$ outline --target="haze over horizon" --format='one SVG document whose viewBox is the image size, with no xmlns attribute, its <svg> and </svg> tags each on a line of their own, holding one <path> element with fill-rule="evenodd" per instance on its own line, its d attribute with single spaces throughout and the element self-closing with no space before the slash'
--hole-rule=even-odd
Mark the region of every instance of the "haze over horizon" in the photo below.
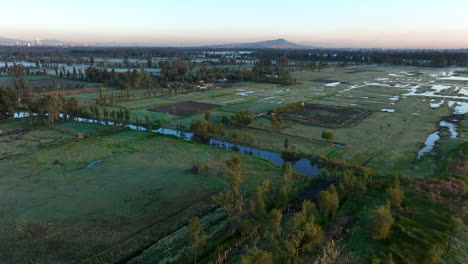
<svg viewBox="0 0 468 264">
<path fill-rule="evenodd" d="M 57 39 L 68 42 L 111 43 L 118 45 L 163 46 L 188 46 L 250 42 L 281 38 L 298 43 L 309 43 L 324 47 L 379 48 L 436 48 L 447 49 L 468 48 L 468 24 L 464 13 L 468 8 L 468 1 L 458 0 L 449 0 L 442 3 L 434 0 L 394 1 L 385 0 L 376 2 L 367 0 L 353 1 L 336 0 L 326 1 L 313 1 L 295 0 L 287 2 L 274 0 L 270 1 L 251 1 L 241 0 L 230 3 L 223 3 L 212 0 L 193 1 L 181 0 L 176 2 L 140 0 L 134 1 L 98 1 L 84 0 L 79 2 L 50 0 L 38 1 L 26 0 L 21 3 L 25 7 L 20 16 L 15 12 L 5 12 L 0 18 L 0 37 L 4 37 L 30 40 L 38 38 L 43 39 Z M 4 10 L 18 10 L 16 2 L 6 2 L 2 4 Z"/>
</svg>

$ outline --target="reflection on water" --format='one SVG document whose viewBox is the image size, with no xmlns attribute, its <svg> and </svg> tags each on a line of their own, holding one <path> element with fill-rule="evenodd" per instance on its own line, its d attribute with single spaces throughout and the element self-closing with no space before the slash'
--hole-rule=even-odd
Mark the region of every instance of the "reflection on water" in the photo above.
<svg viewBox="0 0 468 264">
<path fill-rule="evenodd" d="M 440 131 L 437 131 L 429 135 L 424 144 L 426 145 L 418 152 L 418 154 L 417 159 L 420 160 L 425 154 L 430 152 L 433 148 L 435 144 L 436 141 L 440 139 L 439 132 Z"/>
<path fill-rule="evenodd" d="M 456 124 L 444 121 L 441 121 L 440 124 L 441 127 L 446 127 L 448 128 L 451 135 L 451 138 L 457 138 L 458 134 L 457 129 L 458 126 Z"/>
<path fill-rule="evenodd" d="M 280 166 L 287 161 L 285 161 L 280 153 L 262 150 L 241 145 L 235 144 L 229 142 L 212 139 L 208 142 L 211 146 L 218 147 L 239 152 L 242 153 L 251 154 L 268 160 L 275 164 Z M 309 159 L 300 159 L 296 161 L 290 161 L 293 169 L 302 174 L 307 175 L 310 177 L 316 176 L 320 171 L 317 165 L 311 163 Z M 188 140 L 192 139 L 194 135 L 193 133 L 186 133 L 170 129 L 164 128 L 158 129 L 152 131 L 164 134 L 177 136 Z"/>
<path fill-rule="evenodd" d="M 426 142 L 425 140 L 424 146 L 418 153 L 417 160 L 419 160 L 426 154 L 433 150 L 434 147 L 436 142 L 440 139 L 439 132 L 440 131 L 435 131 L 427 137 Z M 441 121 L 439 124 L 440 127 L 445 127 L 449 129 L 450 135 L 451 138 L 456 139 L 458 135 L 457 128 L 458 127 L 456 124 L 445 121 Z"/>
<path fill-rule="evenodd" d="M 93 161 L 86 165 L 85 168 L 89 168 L 92 167 L 98 163 L 99 163 L 110 158 L 109 156 L 109 158 L 105 158 Z"/>
</svg>

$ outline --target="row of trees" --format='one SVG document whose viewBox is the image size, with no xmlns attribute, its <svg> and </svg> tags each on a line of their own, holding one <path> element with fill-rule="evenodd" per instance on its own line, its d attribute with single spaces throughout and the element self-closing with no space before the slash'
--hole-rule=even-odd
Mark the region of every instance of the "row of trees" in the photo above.
<svg viewBox="0 0 468 264">
<path fill-rule="evenodd" d="M 49 125 L 53 125 L 55 121 L 59 118 L 59 114 L 62 113 L 64 118 L 72 118 L 78 116 L 81 112 L 81 108 L 79 108 L 77 100 L 74 97 L 66 98 L 61 95 L 57 96 L 53 95 L 49 95 L 42 97 L 37 100 L 33 100 L 28 93 L 24 93 L 20 96 L 15 90 L 10 87 L 0 87 L 0 119 L 12 118 L 19 110 L 20 100 L 26 108 L 30 116 L 31 120 L 33 120 L 35 116 L 41 116 L 45 117 Z"/>
<path fill-rule="evenodd" d="M 86 48 L 53 48 L 31 47 L 0 47 L 0 55 L 8 56 L 17 60 L 25 60 L 34 61 L 43 64 L 62 63 L 71 64 L 96 64 L 93 57 L 114 58 L 124 58 L 124 62 L 119 67 L 133 68 L 154 67 L 152 59 L 156 57 L 169 58 L 188 62 L 194 58 L 217 58 L 222 65 L 235 63 L 231 58 L 234 53 L 237 60 L 259 60 L 266 57 L 273 61 L 285 61 L 281 58 L 286 57 L 294 62 L 294 65 L 299 65 L 303 62 L 319 62 L 318 65 L 323 65 L 329 63 L 340 63 L 371 64 L 375 63 L 384 64 L 443 67 L 448 66 L 456 66 L 463 67 L 468 66 L 468 50 L 449 50 L 445 51 L 431 50 L 377 50 L 373 49 L 353 50 L 338 49 L 334 50 L 313 49 L 301 50 L 252 50 L 246 53 L 240 53 L 233 49 L 229 52 L 215 52 L 227 50 L 191 48 Z M 143 63 L 130 62 L 129 57 L 147 62 Z"/>
<path fill-rule="evenodd" d="M 38 118 L 45 120 L 47 124 L 51 126 L 59 119 L 73 119 L 76 117 L 81 117 L 85 119 L 93 119 L 99 122 L 104 121 L 107 125 L 112 121 L 114 126 L 120 125 L 124 126 L 130 122 L 131 111 L 127 109 L 114 110 L 110 111 L 97 105 L 93 105 L 86 107 L 80 107 L 75 97 L 65 98 L 62 94 L 56 95 L 47 95 L 34 100 L 29 93 L 18 94 L 15 90 L 10 87 L 0 87 L 0 119 L 5 119 L 12 118 L 19 111 L 20 107 L 24 107 L 27 111 L 32 123 Z M 149 124 L 149 118 L 146 118 Z"/>
<path fill-rule="evenodd" d="M 463 67 L 468 66 L 468 54 L 467 50 L 450 50 L 446 51 L 430 50 L 341 50 L 325 50 L 316 49 L 312 50 L 292 50 L 288 51 L 280 50 L 258 51 L 255 55 L 259 57 L 278 58 L 286 55 L 289 59 L 299 63 L 310 61 L 317 62 L 321 65 L 332 62 L 344 63 L 367 64 L 388 64 L 395 65 L 444 67 L 449 66 L 456 66 Z"/>
<path fill-rule="evenodd" d="M 14 81 L 14 86 L 17 91 L 21 93 L 28 92 L 37 92 L 41 93 L 44 92 L 57 91 L 61 91 L 77 89 L 81 89 L 85 87 L 84 83 L 66 81 L 63 79 L 58 80 L 52 79 L 49 84 L 43 84 L 32 87 L 27 80 L 26 76 L 31 74 L 29 70 L 31 68 L 19 64 L 15 64 L 9 67 L 5 67 L 7 73 L 12 74 L 18 79 Z M 84 81 L 84 77 L 79 79 Z M 69 75 L 69 79 L 71 79 Z"/>
</svg>

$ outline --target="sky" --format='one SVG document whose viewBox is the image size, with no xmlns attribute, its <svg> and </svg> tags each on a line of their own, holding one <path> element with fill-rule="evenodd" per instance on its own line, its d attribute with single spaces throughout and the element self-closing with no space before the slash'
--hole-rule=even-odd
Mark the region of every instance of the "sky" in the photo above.
<svg viewBox="0 0 468 264">
<path fill-rule="evenodd" d="M 468 48 L 468 0 L 280 0 L 136 0 L 24 0 L 20 1 L 1 1 L 0 37 L 4 37 L 30 40 L 38 38 L 87 43 L 111 43 L 127 45 L 185 46 L 229 43 L 250 42 L 282 38 L 295 42 L 305 42 L 325 47 L 384 48 Z"/>
</svg>

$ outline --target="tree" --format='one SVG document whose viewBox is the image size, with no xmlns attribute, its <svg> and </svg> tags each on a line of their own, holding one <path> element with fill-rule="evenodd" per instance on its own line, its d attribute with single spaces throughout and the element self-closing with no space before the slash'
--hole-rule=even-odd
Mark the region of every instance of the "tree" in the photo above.
<svg viewBox="0 0 468 264">
<path fill-rule="evenodd" d="M 252 113 L 248 110 L 244 110 L 237 113 L 231 117 L 231 123 L 235 125 L 244 126 L 248 126 L 251 122 L 255 120 L 255 118 Z"/>
<path fill-rule="evenodd" d="M 204 118 L 206 121 L 211 122 L 211 113 L 212 112 L 209 111 L 205 112 L 205 117 Z"/>
<path fill-rule="evenodd" d="M 271 118 L 271 122 L 272 130 L 277 131 L 281 129 L 282 125 L 282 121 L 281 117 L 273 116 Z"/>
<path fill-rule="evenodd" d="M 246 173 L 242 170 L 241 166 L 241 162 L 240 158 L 236 157 L 231 160 L 226 161 L 227 166 L 228 182 L 234 191 L 239 192 L 239 187 L 241 183 L 244 179 L 244 174 Z"/>
<path fill-rule="evenodd" d="M 323 191 L 318 194 L 318 201 L 319 207 L 325 220 L 327 222 L 333 218 L 334 218 L 339 207 L 339 201 L 338 194 L 334 185 L 330 185 L 327 189 L 328 190 Z"/>
<path fill-rule="evenodd" d="M 244 135 L 244 139 L 246 143 L 250 146 L 253 144 L 254 140 L 254 134 L 251 132 L 246 132 Z"/>
<path fill-rule="evenodd" d="M 331 142 L 329 141 L 333 140 L 334 136 L 333 132 L 329 130 L 324 130 L 322 133 L 321 137 L 327 141 L 327 142 Z"/>
<path fill-rule="evenodd" d="M 196 135 L 200 137 L 205 137 L 207 136 L 209 132 L 210 126 L 209 122 L 205 119 L 200 119 L 202 120 L 198 120 L 191 124 L 191 131 Z"/>
<path fill-rule="evenodd" d="M 257 186 L 257 190 L 255 200 L 255 213 L 264 213 L 266 209 L 267 205 L 266 205 L 271 188 L 271 182 L 268 180 L 263 180 L 262 183 Z"/>
<path fill-rule="evenodd" d="M 125 117 L 126 123 L 129 123 L 130 121 L 131 115 L 131 111 L 127 109 L 125 112 Z"/>
<path fill-rule="evenodd" d="M 369 214 L 369 230 L 371 237 L 375 240 L 379 240 L 387 238 L 389 234 L 394 221 L 391 213 L 389 204 L 385 205 L 382 205 L 373 210 Z"/>
<path fill-rule="evenodd" d="M 266 217 L 264 225 L 262 226 L 261 235 L 263 239 L 263 240 L 268 242 L 267 246 L 273 249 L 274 252 L 278 251 L 279 243 L 279 239 L 281 238 L 282 234 L 283 231 L 281 226 L 283 215 L 278 209 L 272 209 Z"/>
<path fill-rule="evenodd" d="M 391 188 L 388 189 L 387 192 L 390 204 L 393 207 L 400 207 L 401 205 L 402 200 L 404 196 L 404 194 L 402 190 L 401 191 L 400 183 L 398 177 L 395 177 L 394 182 Z"/>
<path fill-rule="evenodd" d="M 359 178 L 355 176 L 355 172 L 351 170 L 345 170 L 341 175 L 339 182 L 338 188 L 340 196 L 340 200 L 342 201 L 355 195 L 361 195 L 365 193 L 367 189 L 368 176 L 364 175 Z"/>
<path fill-rule="evenodd" d="M 240 189 L 240 184 L 243 182 L 245 173 L 241 168 L 241 161 L 239 158 L 235 158 L 227 161 L 227 175 L 226 187 L 224 191 L 220 192 L 213 197 L 214 201 L 220 205 L 224 210 L 231 220 L 231 224 L 233 228 L 241 223 L 241 218 L 243 210 L 244 204 L 244 197 Z"/>
<path fill-rule="evenodd" d="M 71 119 L 79 114 L 79 108 L 77 99 L 75 97 L 71 97 L 68 99 L 63 98 L 63 114 L 67 117 Z"/>
<path fill-rule="evenodd" d="M 47 95 L 47 96 L 40 99 L 38 103 L 40 112 L 43 116 L 47 116 L 47 121 L 49 125 L 53 125 L 55 121 L 59 118 L 59 115 L 62 110 L 63 105 L 63 101 L 58 97 L 53 95 Z"/>
<path fill-rule="evenodd" d="M 188 226 L 189 230 L 187 237 L 191 245 L 191 250 L 193 255 L 194 254 L 195 258 L 194 262 L 197 263 L 197 254 L 200 249 L 206 244 L 206 235 L 197 216 L 190 221 Z"/>
<path fill-rule="evenodd" d="M 317 213 L 316 207 L 314 203 L 310 201 L 303 201 L 301 212 L 304 217 L 306 221 L 303 227 L 304 231 L 304 235 L 302 243 L 302 250 L 311 250 L 313 246 L 318 245 L 323 238 L 323 231 L 321 226 L 315 224 L 315 217 Z"/>
<path fill-rule="evenodd" d="M 341 175 L 338 187 L 338 189 L 340 192 L 340 199 L 343 200 L 353 196 L 355 192 L 356 178 L 351 170 L 345 170 Z"/>
<path fill-rule="evenodd" d="M 151 56 L 149 56 L 147 60 L 147 66 L 148 68 L 152 68 L 153 64 L 153 61 Z"/>
<path fill-rule="evenodd" d="M 292 190 L 293 178 L 293 170 L 291 165 L 289 162 L 285 162 L 282 167 L 281 178 L 281 183 L 279 191 L 281 197 L 281 201 L 286 205 L 287 204 L 289 200 L 289 196 Z"/>
<path fill-rule="evenodd" d="M 238 130 L 234 130 L 231 135 L 231 137 L 235 144 L 236 143 L 239 141 L 240 137 L 240 132 Z"/>
<path fill-rule="evenodd" d="M 222 123 L 216 123 L 211 125 L 210 126 L 210 133 L 214 136 L 216 137 L 217 136 L 222 138 L 226 136 L 228 132 L 224 124 Z"/>
<path fill-rule="evenodd" d="M 282 56 L 277 59 L 276 64 L 279 68 L 286 68 L 288 66 L 289 62 L 288 58 L 286 56 Z"/>
<path fill-rule="evenodd" d="M 22 75 L 17 78 L 19 78 L 18 83 L 19 81 L 19 87 L 23 93 L 25 92 L 29 92 L 29 85 L 27 80 L 24 75 Z"/>
<path fill-rule="evenodd" d="M 19 98 L 16 92 L 10 87 L 0 87 L 0 119 L 5 119 L 11 117 L 13 117 L 16 112 L 18 108 L 18 100 Z"/>
<path fill-rule="evenodd" d="M 298 261 L 300 251 L 304 251 L 309 250 L 309 251 L 323 239 L 323 231 L 321 227 L 315 223 L 315 218 L 314 214 L 315 210 L 315 205 L 309 201 L 304 201 L 302 205 L 302 210 L 292 215 L 285 223 L 285 236 L 283 240 L 283 249 L 282 254 L 286 262 Z"/>
</svg>

